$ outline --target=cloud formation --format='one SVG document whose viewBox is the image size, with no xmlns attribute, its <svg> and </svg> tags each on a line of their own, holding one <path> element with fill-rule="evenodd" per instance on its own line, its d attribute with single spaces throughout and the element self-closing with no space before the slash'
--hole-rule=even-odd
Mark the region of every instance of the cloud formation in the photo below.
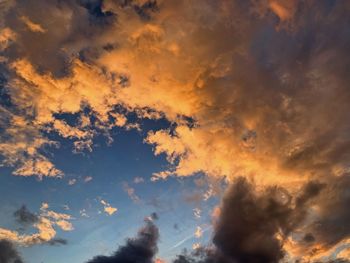
<svg viewBox="0 0 350 263">
<path fill-rule="evenodd" d="M 0 240 L 0 262 L 3 263 L 23 263 L 23 262 L 19 254 L 15 248 L 12 243 L 6 240 Z"/>
<path fill-rule="evenodd" d="M 201 171 L 210 177 L 224 178 L 233 185 L 234 192 L 229 192 L 221 210 L 214 242 L 224 256 L 238 260 L 252 261 L 257 256 L 274 263 L 280 260 L 286 252 L 294 257 L 304 255 L 312 260 L 322 254 L 326 254 L 347 242 L 349 235 L 348 190 L 349 186 L 350 98 L 348 69 L 350 64 L 349 48 L 350 6 L 349 1 L 254 0 L 188 1 L 184 0 L 150 1 L 73 1 L 18 1 L 7 1 L 2 9 L 0 25 L 1 87 L 8 98 L 0 107 L 0 150 L 3 165 L 14 167 L 13 174 L 18 176 L 61 177 L 65 174 L 49 157 L 50 148 L 60 146 L 51 134 L 72 141 L 73 152 L 93 151 L 95 137 L 103 134 L 109 144 L 112 140 L 111 131 L 117 128 L 142 130 L 138 122 L 129 122 L 128 113 L 135 113 L 138 119 L 166 119 L 171 125 L 167 128 L 150 131 L 143 141 L 153 146 L 155 155 L 165 154 L 171 168 L 154 174 L 152 181 L 173 176 L 190 176 Z M 56 224 L 65 229 L 71 229 L 66 218 L 57 219 L 53 214 L 46 213 L 46 220 L 57 220 Z M 236 180 L 239 176 L 253 178 L 258 187 L 266 189 L 261 193 L 243 179 Z M 232 248 L 224 235 L 231 232 L 237 237 L 236 246 Z M 239 217 L 228 212 L 231 202 L 243 211 Z M 232 220 L 250 227 L 237 229 L 227 224 L 225 220 Z M 112 214 L 117 210 L 104 202 L 105 213 Z M 48 228 L 49 222 L 39 220 L 38 227 Z M 125 190 L 135 199 L 134 190 L 128 185 Z M 253 207 L 250 218 L 246 218 L 244 210 Z M 16 239 L 19 233 L 5 232 Z M 259 232 L 261 223 L 265 223 L 263 232 Z M 283 203 L 282 196 L 293 203 Z M 256 243 L 263 243 L 266 247 L 259 247 Z M 51 233 L 45 240 L 53 238 Z M 69 115 L 75 120 L 64 118 Z M 300 225 L 295 222 L 308 222 Z"/>
<path fill-rule="evenodd" d="M 128 239 L 125 245 L 119 247 L 117 251 L 110 256 L 98 256 L 87 262 L 89 263 L 149 263 L 153 263 L 154 258 L 157 251 L 157 244 L 159 236 L 158 228 L 154 224 L 152 221 L 146 220 L 146 225 L 140 229 L 136 237 Z"/>
<path fill-rule="evenodd" d="M 60 238 L 56 238 L 57 231 L 56 233 L 55 226 L 64 231 L 71 231 L 74 229 L 71 222 L 72 218 L 70 215 L 64 213 L 60 213 L 50 210 L 48 210 L 49 206 L 47 203 L 43 203 L 40 209 L 40 214 L 35 214 L 30 212 L 24 204 L 21 208 L 14 212 L 14 216 L 18 222 L 27 226 L 32 226 L 37 229 L 37 233 L 29 234 L 22 234 L 21 232 L 4 228 L 0 228 L 0 239 L 3 240 L 4 239 L 22 246 L 30 246 L 38 244 L 44 244 L 55 245 L 59 244 L 63 245 L 67 243 L 67 241 Z"/>
<path fill-rule="evenodd" d="M 128 125 L 127 112 L 136 112 L 139 118 L 165 118 L 174 123 L 173 128 L 150 132 L 145 141 L 155 146 L 155 154 L 164 153 L 173 165 L 171 169 L 156 174 L 164 178 L 170 175 L 187 176 L 199 171 L 212 176 L 225 176 L 232 179 L 238 174 L 257 177 L 260 181 L 278 183 L 295 183 L 313 176 L 335 175 L 346 171 L 348 160 L 347 148 L 348 140 L 348 95 L 346 69 L 348 64 L 346 28 L 349 24 L 347 1 L 339 1 L 329 4 L 317 1 L 248 1 L 223 1 L 212 2 L 164 1 L 72 1 L 43 3 L 39 1 L 15 1 L 5 11 L 3 25 L 7 33 L 4 37 L 4 55 L 8 59 L 4 65 L 11 74 L 7 74 L 6 90 L 14 107 L 4 108 L 3 125 L 8 127 L 3 134 L 7 139 L 0 147 L 5 163 L 16 167 L 14 175 L 62 176 L 63 172 L 57 169 L 42 150 L 59 145 L 47 138 L 47 132 L 72 140 L 74 151 L 92 150 L 94 137 L 98 134 L 107 134 L 114 127 L 139 127 L 135 124 Z M 64 113 L 79 115 L 73 124 L 57 116 Z M 46 31 L 30 30 L 21 17 L 25 18 Z M 37 9 L 46 9 L 45 14 L 37 14 Z M 336 117 L 329 113 L 329 108 L 338 113 Z M 117 110 L 116 106 L 121 106 L 124 110 Z"/>
<path fill-rule="evenodd" d="M 349 235 L 347 219 L 347 215 L 331 211 L 326 214 L 322 211 L 328 210 L 331 201 L 333 209 L 342 206 L 345 212 L 347 209 L 341 204 L 349 198 L 346 194 L 340 194 L 337 199 L 331 198 L 330 192 L 335 193 L 334 186 L 341 182 L 346 187 L 343 180 L 349 180 L 348 177 L 340 178 L 336 181 L 328 184 L 312 181 L 308 183 L 293 197 L 285 188 L 277 186 L 260 188 L 243 177 L 236 179 L 225 194 L 220 211 L 220 215 L 214 226 L 213 247 L 201 248 L 194 251 L 193 255 L 187 254 L 179 255 L 175 262 L 260 262 L 265 263 L 282 262 L 287 259 L 287 262 L 326 262 L 322 258 L 334 257 L 338 252 L 334 254 L 334 249 L 341 241 L 345 247 L 350 247 L 347 239 Z M 333 229 L 327 229 L 327 224 L 330 220 L 339 224 L 331 224 Z M 333 240 L 332 244 L 327 240 Z"/>
</svg>

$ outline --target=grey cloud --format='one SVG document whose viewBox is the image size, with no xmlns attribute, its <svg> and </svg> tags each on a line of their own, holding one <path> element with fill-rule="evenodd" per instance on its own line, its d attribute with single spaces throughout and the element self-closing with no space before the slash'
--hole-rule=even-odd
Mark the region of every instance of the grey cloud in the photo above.
<svg viewBox="0 0 350 263">
<path fill-rule="evenodd" d="M 29 211 L 25 205 L 22 205 L 21 208 L 14 212 L 14 215 L 17 221 L 22 224 L 33 224 L 37 222 L 38 222 L 39 218 L 37 215 Z"/>
<path fill-rule="evenodd" d="M 319 204 L 322 209 L 325 208 L 321 200 L 328 195 L 327 190 L 328 184 L 312 181 L 306 184 L 295 197 L 289 194 L 287 190 L 279 187 L 269 187 L 258 191 L 253 183 L 248 182 L 245 178 L 238 178 L 228 190 L 223 200 L 220 217 L 214 231 L 213 241 L 214 247 L 203 248 L 192 253 L 184 253 L 180 255 L 175 259 L 174 263 L 219 263 L 227 262 L 250 263 L 252 262 L 271 263 L 283 262 L 286 253 L 283 248 L 283 240 L 305 223 L 309 209 L 312 205 Z M 304 241 L 309 242 L 322 242 L 313 236 L 314 232 L 305 234 Z M 335 213 L 331 216 L 322 214 L 319 220 L 325 222 L 340 215 Z M 327 229 L 321 234 L 332 235 L 337 235 L 337 231 L 333 229 Z M 350 233 L 345 230 L 340 237 L 338 236 L 337 241 L 341 241 L 343 237 Z M 345 218 L 343 218 L 342 227 L 346 225 Z M 338 201 L 334 201 L 333 206 L 337 206 Z M 276 236 L 280 234 L 280 239 Z"/>
<path fill-rule="evenodd" d="M 55 238 L 50 240 L 46 243 L 52 246 L 59 245 L 67 245 L 68 243 L 69 242 L 65 239 L 59 238 Z"/>
<path fill-rule="evenodd" d="M 19 254 L 15 248 L 12 243 L 6 240 L 0 240 L 0 262 L 3 263 L 23 263 L 23 262 Z"/>
<path fill-rule="evenodd" d="M 119 247 L 117 251 L 110 256 L 98 256 L 87 262 L 90 263 L 152 263 L 155 255 L 157 251 L 157 242 L 159 238 L 159 234 L 158 229 L 151 221 L 146 221 L 146 225 L 140 229 L 136 237 L 137 238 L 131 238 L 127 240 L 125 245 Z"/>
</svg>

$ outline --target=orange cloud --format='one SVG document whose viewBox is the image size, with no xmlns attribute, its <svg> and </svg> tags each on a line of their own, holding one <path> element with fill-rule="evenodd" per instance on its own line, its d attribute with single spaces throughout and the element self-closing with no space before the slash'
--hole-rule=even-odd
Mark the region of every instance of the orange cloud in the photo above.
<svg viewBox="0 0 350 263">
<path fill-rule="evenodd" d="M 118 209 L 114 207 L 113 208 L 110 204 L 103 200 L 100 201 L 101 203 L 104 207 L 104 212 L 111 216 L 112 215 L 116 212 L 117 212 Z"/>
<path fill-rule="evenodd" d="M 19 232 L 3 228 L 0 228 L 0 239 L 6 239 L 16 243 L 22 246 L 29 246 L 37 244 L 41 244 L 46 243 L 54 239 L 57 233 L 54 226 L 57 226 L 64 231 L 71 231 L 74 229 L 72 223 L 68 221 L 73 218 L 67 214 L 59 213 L 49 210 L 47 210 L 49 207 L 47 203 L 43 203 L 40 209 L 41 211 L 39 217 L 38 222 L 33 225 L 39 232 L 32 234 L 20 234 Z"/>
<path fill-rule="evenodd" d="M 23 21 L 30 31 L 38 33 L 45 33 L 46 31 L 41 25 L 33 22 L 27 17 L 26 16 L 22 16 L 21 19 Z"/>
</svg>

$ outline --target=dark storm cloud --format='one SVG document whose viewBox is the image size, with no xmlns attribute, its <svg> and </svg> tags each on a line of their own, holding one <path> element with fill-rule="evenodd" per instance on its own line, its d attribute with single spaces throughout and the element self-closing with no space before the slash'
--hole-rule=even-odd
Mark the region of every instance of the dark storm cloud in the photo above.
<svg viewBox="0 0 350 263">
<path fill-rule="evenodd" d="M 98 256 L 87 262 L 90 263 L 152 263 L 154 257 L 157 252 L 157 243 L 159 236 L 158 228 L 150 221 L 146 219 L 146 225 L 140 229 L 136 238 L 131 238 L 127 240 L 125 245 L 120 247 L 113 255 L 109 256 Z"/>
<path fill-rule="evenodd" d="M 24 224 L 33 224 L 37 222 L 38 222 L 39 218 L 37 215 L 29 211 L 25 205 L 22 205 L 22 207 L 16 211 L 14 212 L 14 216 L 19 223 Z"/>
<path fill-rule="evenodd" d="M 15 248 L 12 244 L 12 243 L 6 240 L 0 240 L 0 263 L 23 263 L 23 262 L 19 254 Z"/>
<path fill-rule="evenodd" d="M 319 192 L 309 190 L 315 186 L 307 185 L 301 195 L 300 200 L 293 210 L 291 198 L 284 189 L 277 187 L 273 187 L 266 189 L 263 193 L 258 194 L 253 184 L 248 183 L 245 179 L 239 178 L 230 189 L 224 198 L 221 215 L 214 236 L 213 241 L 217 248 L 227 257 L 233 260 L 246 263 L 255 262 L 268 263 L 279 262 L 284 256 L 281 240 L 277 238 L 277 234 L 284 236 L 288 235 L 305 216 L 305 203 Z"/>
<path fill-rule="evenodd" d="M 350 177 L 346 175 L 331 179 L 326 182 L 309 181 L 294 198 L 285 189 L 278 187 L 271 187 L 258 191 L 253 184 L 242 178 L 238 178 L 228 191 L 224 197 L 219 220 L 215 228 L 213 240 L 215 248 L 205 248 L 193 253 L 183 253 L 177 257 L 174 263 L 207 263 L 211 262 L 266 263 L 276 263 L 281 261 L 285 255 L 282 241 L 301 226 L 307 231 L 302 240 L 306 247 L 314 242 L 328 249 L 350 235 L 350 213 L 347 207 L 350 201 L 349 191 L 350 187 Z M 311 223 L 306 220 L 309 210 L 315 204 L 318 208 L 319 214 L 313 218 Z M 338 259 L 330 262 L 349 262 L 345 260 Z"/>
</svg>

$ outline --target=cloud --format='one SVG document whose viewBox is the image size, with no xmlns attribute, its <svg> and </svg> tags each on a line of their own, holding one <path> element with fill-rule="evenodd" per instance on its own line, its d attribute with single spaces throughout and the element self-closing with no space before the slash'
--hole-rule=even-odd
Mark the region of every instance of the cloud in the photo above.
<svg viewBox="0 0 350 263">
<path fill-rule="evenodd" d="M 89 216 L 86 211 L 86 209 L 83 209 L 79 211 L 80 216 L 82 217 L 89 218 Z"/>
<path fill-rule="evenodd" d="M 34 129 L 31 137 L 21 142 L 22 148 L 18 148 L 18 127 L 11 125 L 16 132 L 10 133 L 11 128 L 6 129 L 10 139 L 1 150 L 9 165 L 22 166 L 27 163 L 17 174 L 29 176 L 33 174 L 57 176 L 61 173 L 41 152 L 42 147 L 49 144 L 44 131 L 49 130 L 71 140 L 80 150 L 93 148 L 93 138 L 98 134 L 106 134 L 114 127 L 127 127 L 125 112 L 138 112 L 140 118 L 158 118 L 162 116 L 176 124 L 171 128 L 150 132 L 144 142 L 154 145 L 155 154 L 165 154 L 172 165 L 171 169 L 155 174 L 162 178 L 172 175 L 187 176 L 202 171 L 211 176 L 225 176 L 231 179 L 240 174 L 257 177 L 266 183 L 293 183 L 297 186 L 314 174 L 325 176 L 347 169 L 348 159 L 344 145 L 348 143 L 348 127 L 345 121 L 348 117 L 348 104 L 347 75 L 344 70 L 348 62 L 346 30 L 348 21 L 345 11 L 350 7 L 345 1 L 327 5 L 316 0 L 306 4 L 301 1 L 266 1 L 248 1 L 243 5 L 240 1 L 196 2 L 181 1 L 175 6 L 172 1 L 146 2 L 99 2 L 78 4 L 73 1 L 58 4 L 40 3 L 30 4 L 20 1 L 10 10 L 39 23 L 47 31 L 40 47 L 22 47 L 21 41 L 36 43 L 34 32 L 21 31 L 21 24 L 9 15 L 5 21 L 6 26 L 18 36 L 14 46 L 24 52 L 4 52 L 11 59 L 7 65 L 13 76 L 8 81 L 8 90 L 15 106 L 25 112 L 25 119 Z M 88 108 L 90 115 L 98 119 L 85 126 L 80 123 L 69 124 L 55 115 L 63 113 L 85 116 Z M 70 73 L 58 77 L 55 68 L 63 66 Z M 47 14 L 35 14 L 39 4 L 46 8 Z M 59 65 L 44 65 L 48 60 L 41 61 L 41 57 L 51 57 L 51 62 Z M 329 108 L 334 108 L 338 113 L 335 119 L 329 113 Z M 32 145 L 32 154 L 27 158 L 28 144 Z M 123 106 L 124 112 L 115 111 L 115 106 Z M 39 163 L 45 161 L 45 168 L 37 168 Z M 185 25 L 189 30 L 184 31 L 178 24 Z M 57 26 L 68 23 L 68 28 Z M 334 37 L 326 37 L 331 31 Z M 88 20 L 93 24 L 87 28 Z M 52 28 L 62 28 L 60 32 Z"/>
<path fill-rule="evenodd" d="M 146 221 L 146 225 L 140 229 L 136 237 L 127 240 L 125 245 L 119 247 L 117 251 L 110 256 L 98 256 L 87 262 L 90 263 L 107 263 L 111 262 L 116 263 L 134 262 L 143 263 L 152 263 L 157 252 L 157 242 L 159 237 L 158 228 L 154 225 L 152 221 Z"/>
<path fill-rule="evenodd" d="M 110 204 L 103 200 L 100 201 L 101 203 L 104 207 L 104 212 L 105 212 L 109 215 L 111 216 L 112 215 L 116 212 L 117 212 L 118 209 L 114 207 L 113 208 Z"/>
<path fill-rule="evenodd" d="M 104 134 L 109 142 L 113 128 L 142 128 L 137 122 L 130 124 L 126 114 L 133 112 L 140 119 L 165 119 L 172 124 L 168 127 L 150 131 L 144 141 L 152 146 L 156 155 L 166 155 L 170 168 L 153 174 L 152 181 L 173 176 L 190 176 L 201 171 L 211 178 L 225 178 L 238 193 L 229 192 L 220 210 L 214 242 L 224 257 L 251 258 L 258 254 L 273 262 L 282 258 L 285 253 L 317 259 L 317 255 L 327 253 L 347 240 L 349 216 L 346 209 L 349 166 L 349 111 L 349 39 L 348 35 L 350 3 L 346 1 L 301 1 L 297 0 L 235 1 L 230 0 L 216 1 L 27 1 L 19 0 L 10 4 L 2 11 L 0 47 L 6 95 L 10 97 L 11 105 L 0 106 L 0 152 L 3 157 L 2 165 L 14 167 L 13 174 L 21 176 L 62 177 L 64 173 L 51 161 L 50 148 L 60 145 L 51 139 L 51 133 L 72 142 L 73 152 L 92 151 L 95 137 Z M 243 222 L 248 228 L 237 229 L 225 223 L 226 218 Z M 231 249 L 225 235 L 238 231 L 235 247 Z M 225 207 L 234 202 L 243 213 L 233 216 Z M 254 179 L 256 187 L 241 179 L 235 180 L 240 176 Z M 105 203 L 106 213 L 114 213 L 116 209 Z M 253 206 L 250 219 L 243 211 Z M 280 200 L 281 196 L 292 200 L 290 205 Z M 72 121 L 65 115 L 78 117 Z M 259 232 L 262 222 L 264 231 Z M 46 10 L 39 14 L 36 10 Z M 266 247 L 259 247 L 260 242 Z"/>
<path fill-rule="evenodd" d="M 55 238 L 53 239 L 49 241 L 48 240 L 48 244 L 53 246 L 58 245 L 67 245 L 68 243 L 69 242 L 65 239 L 59 238 Z"/>
<path fill-rule="evenodd" d="M 68 181 L 68 185 L 74 185 L 75 184 L 77 180 L 75 179 L 71 179 Z"/>
<path fill-rule="evenodd" d="M 12 243 L 6 240 L 0 240 L 0 262 L 5 263 L 23 263 L 23 262 L 19 254 L 15 248 Z"/>
<path fill-rule="evenodd" d="M 296 260 L 302 262 L 323 262 L 322 258 L 330 258 L 344 249 L 350 245 L 347 239 L 349 235 L 347 216 L 347 212 L 342 213 L 330 211 L 330 203 L 335 210 L 341 207 L 346 211 L 343 201 L 347 202 L 348 196 L 339 191 L 336 199 L 329 193 L 334 191 L 335 185 L 347 188 L 347 181 L 350 177 L 340 177 L 333 182 L 323 183 L 312 181 L 306 184 L 293 196 L 285 189 L 277 186 L 261 188 L 243 178 L 237 178 L 227 191 L 222 202 L 219 215 L 214 224 L 213 247 L 204 248 L 200 254 L 195 252 L 191 255 L 185 254 L 179 255 L 175 262 L 284 262 L 292 262 Z M 328 221 L 333 221 L 329 225 L 333 229 L 327 229 Z M 292 239 L 294 247 L 289 243 Z M 322 211 L 328 211 L 326 214 Z"/>
<path fill-rule="evenodd" d="M 133 181 L 133 183 L 138 184 L 139 184 L 144 182 L 144 178 L 142 177 L 135 177 Z"/>
<path fill-rule="evenodd" d="M 92 179 L 93 181 L 93 177 L 89 176 L 86 176 L 84 179 L 85 184 L 86 183 L 91 181 Z"/>
<path fill-rule="evenodd" d="M 31 224 L 36 223 L 39 219 L 39 217 L 35 214 L 29 211 L 25 205 L 22 205 L 22 207 L 16 211 L 15 210 L 14 215 L 17 221 L 22 224 Z"/>
<path fill-rule="evenodd" d="M 14 216 L 18 222 L 24 224 L 29 225 L 37 229 L 37 233 L 29 234 L 23 234 L 17 231 L 12 230 L 4 228 L 0 228 L 0 239 L 5 239 L 12 242 L 22 246 L 30 246 L 38 244 L 50 244 L 48 245 L 65 244 L 66 242 L 64 239 L 56 238 L 57 231 L 56 233 L 55 226 L 64 231 L 71 231 L 74 229 L 72 223 L 69 221 L 73 219 L 70 215 L 62 213 L 58 213 L 51 210 L 47 210 L 49 207 L 47 203 L 43 203 L 40 209 L 40 214 L 36 215 L 29 211 L 24 204 L 19 210 L 14 212 Z"/>
<path fill-rule="evenodd" d="M 194 208 L 193 211 L 194 217 L 197 219 L 201 218 L 201 214 L 202 212 L 200 208 Z"/>
<path fill-rule="evenodd" d="M 46 30 L 42 28 L 40 24 L 37 24 L 28 19 L 28 17 L 24 16 L 23 15 L 20 19 L 24 22 L 29 29 L 30 31 L 40 33 L 45 33 L 46 31 Z"/>
<path fill-rule="evenodd" d="M 194 234 L 195 237 L 197 238 L 201 238 L 203 234 L 203 231 L 201 227 L 199 225 L 198 227 L 197 225 L 196 230 Z"/>
<path fill-rule="evenodd" d="M 126 182 L 124 182 L 123 185 L 123 190 L 127 193 L 130 198 L 134 203 L 138 204 L 142 201 L 141 200 L 137 194 L 135 193 L 135 189 L 133 187 L 129 186 L 130 185 Z"/>
</svg>

